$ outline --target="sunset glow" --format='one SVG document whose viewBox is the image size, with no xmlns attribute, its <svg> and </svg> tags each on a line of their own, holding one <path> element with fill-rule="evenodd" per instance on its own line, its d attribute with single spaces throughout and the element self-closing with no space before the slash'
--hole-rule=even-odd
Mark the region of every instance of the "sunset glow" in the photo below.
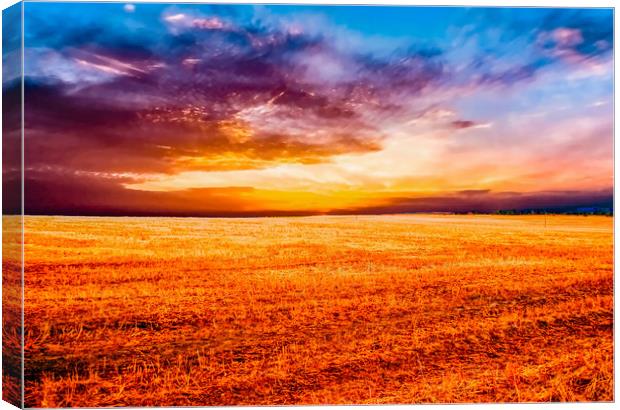
<svg viewBox="0 0 620 410">
<path fill-rule="evenodd" d="M 613 101 L 612 10 L 599 9 L 426 8 L 208 5 L 27 3 L 26 7 L 25 50 L 26 213 L 249 215 L 253 214 L 376 213 L 431 211 L 487 211 L 518 208 L 586 206 L 611 202 L 613 182 Z M 5 92 L 18 92 L 20 84 L 5 80 Z M 5 171 L 5 185 L 19 182 Z"/>
</svg>

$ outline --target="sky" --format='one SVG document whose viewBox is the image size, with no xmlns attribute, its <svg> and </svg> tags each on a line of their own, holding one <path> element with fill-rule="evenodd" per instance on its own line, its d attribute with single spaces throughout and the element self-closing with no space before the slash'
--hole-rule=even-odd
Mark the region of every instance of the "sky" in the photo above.
<svg viewBox="0 0 620 410">
<path fill-rule="evenodd" d="M 611 204 L 613 189 L 613 19 L 612 9 L 490 8 L 442 7 L 208 5 L 191 4 L 53 3 L 24 4 L 25 213 L 104 215 L 187 215 L 226 216 L 475 211 L 489 212 L 501 209 L 554 208 Z M 20 91 L 19 72 L 4 75 L 3 94 L 8 97 Z M 4 186 L 16 186 L 15 170 L 4 168 Z M 11 48 L 2 58 L 11 59 Z"/>
</svg>

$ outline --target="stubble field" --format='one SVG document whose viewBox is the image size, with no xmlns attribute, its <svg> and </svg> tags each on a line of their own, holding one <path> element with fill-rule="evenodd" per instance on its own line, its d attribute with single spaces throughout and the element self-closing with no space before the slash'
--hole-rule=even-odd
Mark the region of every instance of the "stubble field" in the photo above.
<svg viewBox="0 0 620 410">
<path fill-rule="evenodd" d="M 249 219 L 25 217 L 25 403 L 31 407 L 259 404 L 386 403 L 560 401 L 613 401 L 613 218 L 569 216 L 490 216 L 396 215 Z"/>
</svg>

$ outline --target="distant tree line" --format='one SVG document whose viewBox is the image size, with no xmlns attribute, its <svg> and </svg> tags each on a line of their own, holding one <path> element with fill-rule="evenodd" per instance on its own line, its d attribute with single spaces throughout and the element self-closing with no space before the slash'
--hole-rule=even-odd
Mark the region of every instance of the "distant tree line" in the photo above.
<svg viewBox="0 0 620 410">
<path fill-rule="evenodd" d="M 578 207 L 574 208 L 547 208 L 525 209 L 507 209 L 492 211 L 469 210 L 452 212 L 454 214 L 482 214 L 513 215 L 543 215 L 547 214 L 564 215 L 592 215 L 613 216 L 613 208 L 609 207 Z"/>
<path fill-rule="evenodd" d="M 580 215 L 594 215 L 613 216 L 613 208 L 585 207 L 580 207 L 582 208 L 566 209 L 525 209 L 519 210 L 515 209 L 505 210 L 499 210 L 494 213 L 501 215 L 525 215 L 532 214 L 536 215 L 547 214 Z"/>
</svg>

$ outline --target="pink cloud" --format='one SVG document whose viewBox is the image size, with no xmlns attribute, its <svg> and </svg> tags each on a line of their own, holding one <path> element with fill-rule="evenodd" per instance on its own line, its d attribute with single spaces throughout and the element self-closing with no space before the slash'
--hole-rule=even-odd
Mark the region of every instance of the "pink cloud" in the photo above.
<svg viewBox="0 0 620 410">
<path fill-rule="evenodd" d="M 563 28 L 557 28 L 551 32 L 551 36 L 559 47 L 573 47 L 582 43 L 583 43 L 583 37 L 581 31 L 577 29 Z"/>
<path fill-rule="evenodd" d="M 215 17 L 211 17 L 209 18 L 197 18 L 192 20 L 192 26 L 201 29 L 222 29 L 228 26 L 222 20 Z"/>
</svg>

